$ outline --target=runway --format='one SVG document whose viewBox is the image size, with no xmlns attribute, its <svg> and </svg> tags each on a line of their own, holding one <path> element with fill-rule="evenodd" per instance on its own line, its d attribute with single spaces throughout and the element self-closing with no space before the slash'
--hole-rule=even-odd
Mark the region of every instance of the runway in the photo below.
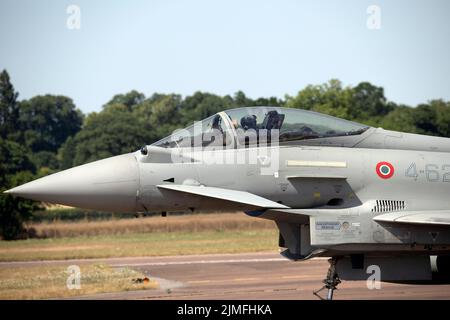
<svg viewBox="0 0 450 320">
<path fill-rule="evenodd" d="M 253 299 L 317 299 L 311 292 L 320 288 L 327 271 L 328 264 L 326 259 L 314 259 L 302 262 L 292 262 L 283 258 L 277 253 L 247 253 L 245 254 L 229 254 L 159 257 L 124 258 L 28 262 L 3 262 L 0 266 L 16 266 L 21 267 L 48 264 L 59 264 L 66 265 L 77 264 L 81 266 L 86 263 L 105 263 L 117 268 L 128 267 L 143 272 L 146 276 L 159 282 L 160 289 L 101 294 L 80 297 L 76 299 L 236 299 L 240 300 Z M 335 300 L 377 299 L 450 299 L 450 284 L 408 284 L 382 283 L 379 290 L 368 290 L 365 281 L 343 281 L 334 295 Z"/>
</svg>

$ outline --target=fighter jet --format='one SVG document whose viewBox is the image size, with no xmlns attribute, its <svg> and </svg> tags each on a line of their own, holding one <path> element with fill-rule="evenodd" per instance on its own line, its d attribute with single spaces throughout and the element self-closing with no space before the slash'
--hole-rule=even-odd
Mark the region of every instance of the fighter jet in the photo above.
<svg viewBox="0 0 450 320">
<path fill-rule="evenodd" d="M 328 289 L 326 299 L 332 299 L 334 291 L 341 280 L 352 280 L 413 281 L 432 280 L 434 275 L 449 273 L 450 255 L 450 139 L 389 131 L 301 109 L 270 107 L 250 107 L 222 111 L 135 152 L 117 156 L 79 166 L 47 176 L 6 191 L 10 194 L 40 201 L 98 210 L 128 212 L 156 212 L 218 210 L 241 210 L 250 216 L 273 220 L 278 227 L 280 252 L 286 258 L 297 261 L 318 257 L 329 257 L 330 266 L 322 289 Z"/>
</svg>

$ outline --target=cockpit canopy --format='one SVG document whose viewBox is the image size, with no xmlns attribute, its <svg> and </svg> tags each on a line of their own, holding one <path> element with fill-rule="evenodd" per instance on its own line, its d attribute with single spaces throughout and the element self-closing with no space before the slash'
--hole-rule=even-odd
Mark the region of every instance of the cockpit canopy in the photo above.
<svg viewBox="0 0 450 320">
<path fill-rule="evenodd" d="M 259 144 L 263 141 L 271 143 L 275 138 L 280 145 L 287 143 L 291 144 L 297 142 L 302 145 L 302 141 L 318 139 L 322 140 L 327 138 L 353 136 L 363 134 L 369 127 L 361 124 L 306 110 L 276 107 L 250 107 L 225 110 L 181 130 L 177 131 L 152 145 L 166 148 L 181 147 L 203 147 L 218 146 L 237 147 L 241 146 Z M 315 143 L 307 143 L 310 145 Z"/>
</svg>

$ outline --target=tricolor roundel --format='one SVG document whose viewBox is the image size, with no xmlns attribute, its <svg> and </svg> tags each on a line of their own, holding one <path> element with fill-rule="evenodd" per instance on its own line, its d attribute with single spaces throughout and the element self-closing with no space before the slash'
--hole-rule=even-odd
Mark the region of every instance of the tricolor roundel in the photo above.
<svg viewBox="0 0 450 320">
<path fill-rule="evenodd" d="M 379 177 L 383 179 L 387 179 L 391 178 L 394 174 L 394 168 L 392 164 L 388 162 L 379 162 L 376 166 L 376 172 Z"/>
</svg>

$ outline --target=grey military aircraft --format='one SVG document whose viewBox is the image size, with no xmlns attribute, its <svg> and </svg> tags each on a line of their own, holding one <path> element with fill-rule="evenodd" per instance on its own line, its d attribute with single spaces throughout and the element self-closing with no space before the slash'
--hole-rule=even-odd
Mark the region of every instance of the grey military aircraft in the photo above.
<svg viewBox="0 0 450 320">
<path fill-rule="evenodd" d="M 273 220 L 279 228 L 279 245 L 282 249 L 281 255 L 292 260 L 305 260 L 314 257 L 329 257 L 330 267 L 322 289 L 328 289 L 326 298 L 331 299 L 340 279 L 361 280 L 376 275 L 380 281 L 415 281 L 432 280 L 434 276 L 450 273 L 450 139 L 397 132 L 372 127 L 305 110 L 274 107 L 250 107 L 227 110 L 209 117 L 135 152 L 89 163 L 47 176 L 6 191 L 13 195 L 40 201 L 108 211 L 155 212 L 218 210 L 241 210 L 251 216 Z"/>
</svg>

